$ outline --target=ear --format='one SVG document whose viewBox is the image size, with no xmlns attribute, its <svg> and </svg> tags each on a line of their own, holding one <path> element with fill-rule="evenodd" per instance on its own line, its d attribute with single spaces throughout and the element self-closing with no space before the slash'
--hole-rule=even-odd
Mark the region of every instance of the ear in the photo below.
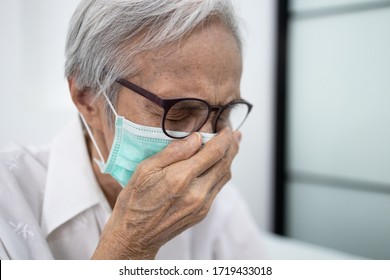
<svg viewBox="0 0 390 280">
<path fill-rule="evenodd" d="M 96 129 L 101 130 L 103 129 L 102 122 L 102 117 L 103 107 L 100 101 L 94 102 L 94 97 L 93 93 L 91 89 L 85 88 L 79 88 L 76 84 L 74 78 L 68 78 L 68 83 L 69 89 L 73 103 L 74 103 L 78 110 L 83 116 L 88 124 L 92 129 Z"/>
</svg>

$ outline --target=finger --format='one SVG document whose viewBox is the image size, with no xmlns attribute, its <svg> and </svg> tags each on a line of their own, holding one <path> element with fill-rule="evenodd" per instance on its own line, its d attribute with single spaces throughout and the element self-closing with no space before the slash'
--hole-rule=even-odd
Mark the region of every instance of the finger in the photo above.
<svg viewBox="0 0 390 280">
<path fill-rule="evenodd" d="M 206 200 L 205 201 L 203 208 L 204 208 L 203 211 L 208 211 L 204 214 L 208 214 L 207 213 L 210 208 L 216 197 L 222 189 L 231 178 L 230 174 L 227 174 L 221 178 L 218 182 L 218 183 L 213 186 L 209 192 Z"/>
<path fill-rule="evenodd" d="M 184 199 L 182 211 L 167 213 L 170 217 L 170 226 L 174 228 L 179 226 L 179 228 L 191 226 L 201 221 L 207 214 L 215 198 L 220 191 L 230 179 L 229 175 L 225 175 L 215 184 L 213 186 L 209 193 L 202 195 L 196 194 L 192 194 L 188 193 L 189 198 Z M 194 199 L 198 200 L 194 204 Z"/>
<path fill-rule="evenodd" d="M 186 189 L 180 202 L 184 208 L 187 204 L 190 208 L 190 211 L 197 211 L 197 209 L 202 209 L 204 205 L 211 195 L 212 198 L 217 194 L 222 187 L 221 182 L 226 183 L 231 177 L 231 164 L 238 151 L 238 143 L 233 143 L 227 154 L 218 162 L 210 168 L 199 177 L 192 180 L 193 182 L 189 188 Z"/>
<path fill-rule="evenodd" d="M 240 143 L 242 139 L 242 135 L 240 131 L 236 131 L 233 133 L 235 140 L 238 142 L 236 143 Z"/>
<path fill-rule="evenodd" d="M 187 228 L 201 221 L 207 214 L 216 196 L 230 178 L 230 164 L 236 152 L 237 148 L 231 150 L 224 160 L 228 166 L 228 172 L 223 172 L 222 177 L 218 177 L 217 182 L 213 177 L 213 173 L 221 174 L 220 171 L 222 164 L 218 164 L 212 167 L 213 171 L 201 178 L 197 178 L 195 184 L 193 184 L 191 188 L 188 188 L 186 194 L 179 199 L 175 201 L 174 205 L 170 205 L 166 210 L 163 220 L 167 221 L 159 229 L 159 234 L 172 234 L 172 231 L 181 232 Z M 182 209 L 179 211 L 176 209 Z"/>
<path fill-rule="evenodd" d="M 216 196 L 230 178 L 229 176 L 224 176 L 214 185 L 211 192 L 206 194 L 202 196 L 192 191 L 191 193 L 187 193 L 187 197 L 183 198 L 176 203 L 176 207 L 172 208 L 172 207 L 167 211 L 162 219 L 167 222 L 163 226 L 159 228 L 161 234 L 168 232 L 171 234 L 176 231 L 178 233 L 200 222 L 207 214 Z"/>
<path fill-rule="evenodd" d="M 234 136 L 233 139 L 231 139 L 229 147 L 225 154 L 221 159 L 208 169 L 201 174 L 200 179 L 204 180 L 217 181 L 227 173 L 231 173 L 231 165 L 233 161 L 233 160 L 238 153 L 239 147 L 238 139 Z"/>
<path fill-rule="evenodd" d="M 186 138 L 181 140 L 175 140 L 164 149 L 162 151 L 151 157 L 147 160 L 148 162 L 149 168 L 156 169 L 162 169 L 174 163 L 185 160 L 193 156 L 200 149 L 202 142 L 202 137 L 197 131 Z"/>
<path fill-rule="evenodd" d="M 220 181 L 224 179 L 225 184 L 231 177 L 231 167 L 233 160 L 237 154 L 239 149 L 238 143 L 233 140 L 230 147 L 228 151 L 223 158 L 203 173 L 197 178 L 197 182 L 196 187 L 190 188 L 194 191 L 202 192 L 204 197 L 208 196 L 211 191 L 215 189 L 215 186 L 219 184 Z"/>
<path fill-rule="evenodd" d="M 233 134 L 229 128 L 223 130 L 216 136 L 205 144 L 204 147 L 190 158 L 188 160 L 177 162 L 169 167 L 170 169 L 181 170 L 187 172 L 186 176 L 190 176 L 194 178 L 199 176 L 223 158 L 229 149 L 231 145 L 232 141 L 237 142 L 233 138 Z"/>
</svg>

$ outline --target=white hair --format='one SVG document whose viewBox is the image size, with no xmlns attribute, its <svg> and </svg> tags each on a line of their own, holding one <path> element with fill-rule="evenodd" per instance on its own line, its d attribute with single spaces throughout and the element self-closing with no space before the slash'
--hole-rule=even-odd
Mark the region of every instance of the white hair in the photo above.
<svg viewBox="0 0 390 280">
<path fill-rule="evenodd" d="M 241 43 L 237 23 L 232 4 L 229 0 L 83 0 L 77 8 L 71 20 L 69 28 L 65 52 L 66 57 L 65 70 L 65 77 L 74 79 L 76 84 L 80 88 L 90 88 L 98 99 L 104 91 L 115 107 L 118 87 L 115 83 L 115 79 L 133 76 L 138 72 L 136 57 L 143 52 L 158 49 L 172 43 L 178 42 L 195 29 L 211 19 L 215 19 L 227 26 L 234 36 L 241 50 Z M 109 122 L 113 115 L 109 114 Z"/>
</svg>

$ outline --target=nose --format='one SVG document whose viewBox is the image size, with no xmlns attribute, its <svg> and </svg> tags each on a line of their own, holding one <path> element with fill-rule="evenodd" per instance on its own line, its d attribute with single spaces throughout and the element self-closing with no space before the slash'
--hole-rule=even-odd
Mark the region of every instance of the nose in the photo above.
<svg viewBox="0 0 390 280">
<path fill-rule="evenodd" d="M 207 120 L 203 126 L 201 127 L 199 131 L 201 132 L 210 133 L 216 133 L 214 126 L 214 124 L 216 116 L 217 111 L 212 111 L 209 116 Z"/>
<path fill-rule="evenodd" d="M 201 132 L 210 133 L 214 133 L 213 128 L 212 122 L 212 118 L 209 118 L 206 122 L 200 129 L 199 131 Z"/>
</svg>

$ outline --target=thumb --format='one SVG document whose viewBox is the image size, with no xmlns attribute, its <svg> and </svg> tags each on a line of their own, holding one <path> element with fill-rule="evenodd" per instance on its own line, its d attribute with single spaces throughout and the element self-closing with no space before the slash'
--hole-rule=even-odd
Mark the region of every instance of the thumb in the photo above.
<svg viewBox="0 0 390 280">
<path fill-rule="evenodd" d="M 160 169 L 164 168 L 172 164 L 180 161 L 185 160 L 193 156 L 197 152 L 198 152 L 202 144 L 202 138 L 199 132 L 195 132 L 186 138 L 179 140 L 175 140 L 171 143 L 164 149 L 160 152 L 150 158 L 149 164 L 153 165 L 153 167 Z"/>
</svg>

